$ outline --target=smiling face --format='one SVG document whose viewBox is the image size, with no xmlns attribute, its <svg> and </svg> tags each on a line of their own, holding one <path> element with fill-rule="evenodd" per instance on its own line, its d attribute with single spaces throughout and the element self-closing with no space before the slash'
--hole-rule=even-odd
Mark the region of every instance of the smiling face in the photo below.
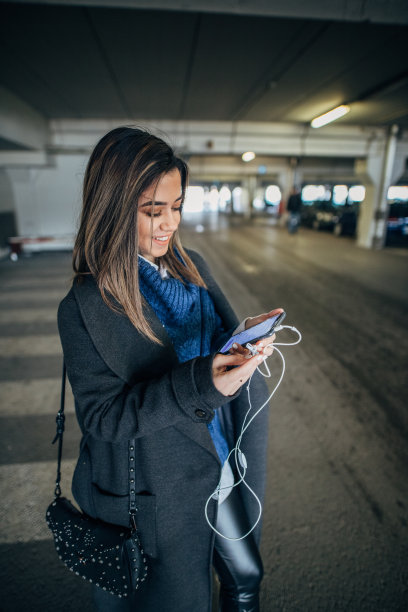
<svg viewBox="0 0 408 612">
<path fill-rule="evenodd" d="M 166 254 L 171 237 L 177 229 L 181 219 L 182 189 L 180 172 L 176 168 L 162 176 L 156 190 L 153 184 L 143 192 L 138 201 L 138 231 L 139 253 L 147 259 L 153 262 L 158 258 Z"/>
</svg>

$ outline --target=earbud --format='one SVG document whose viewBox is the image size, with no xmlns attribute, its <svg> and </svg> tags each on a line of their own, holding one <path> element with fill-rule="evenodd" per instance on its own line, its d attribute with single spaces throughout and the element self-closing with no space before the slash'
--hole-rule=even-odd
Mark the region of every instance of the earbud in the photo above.
<svg viewBox="0 0 408 612">
<path fill-rule="evenodd" d="M 239 449 L 238 450 L 238 458 L 241 465 L 246 471 L 247 468 L 247 463 L 246 458 L 243 452 Z"/>
<path fill-rule="evenodd" d="M 258 355 L 259 353 L 259 352 L 254 344 L 253 346 L 252 344 L 248 342 L 245 346 L 251 352 L 252 356 Z"/>
</svg>

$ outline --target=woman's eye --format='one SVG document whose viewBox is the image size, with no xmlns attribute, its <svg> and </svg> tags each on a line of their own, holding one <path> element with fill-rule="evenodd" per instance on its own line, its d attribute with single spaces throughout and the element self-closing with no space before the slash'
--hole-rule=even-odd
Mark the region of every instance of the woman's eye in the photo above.
<svg viewBox="0 0 408 612">
<path fill-rule="evenodd" d="M 152 217 L 157 217 L 161 215 L 160 211 L 153 212 L 152 210 L 146 210 L 142 212 L 147 215 L 145 216 Z"/>
<path fill-rule="evenodd" d="M 162 215 L 161 210 L 155 210 L 155 212 L 153 212 L 153 209 L 143 209 L 143 213 L 147 216 L 152 218 L 153 217 L 158 217 Z M 182 206 L 180 205 L 171 209 L 173 210 L 171 211 L 177 212 L 181 212 Z"/>
</svg>

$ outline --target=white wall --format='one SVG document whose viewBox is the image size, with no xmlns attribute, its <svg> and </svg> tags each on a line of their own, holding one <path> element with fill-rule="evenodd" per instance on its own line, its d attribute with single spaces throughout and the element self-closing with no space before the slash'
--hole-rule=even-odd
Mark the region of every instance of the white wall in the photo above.
<svg viewBox="0 0 408 612">
<path fill-rule="evenodd" d="M 1 137 L 9 141 L 30 149 L 40 150 L 47 145 L 49 137 L 49 124 L 48 120 L 18 97 L 10 91 L 0 86 L 0 133 Z"/>
<path fill-rule="evenodd" d="M 76 233 L 81 207 L 81 194 L 83 177 L 88 157 L 87 155 L 65 155 L 52 156 L 54 167 L 34 168 L 11 168 L 7 170 L 12 185 L 17 221 L 18 235 L 51 236 L 64 236 Z"/>
<path fill-rule="evenodd" d="M 12 184 L 9 176 L 5 169 L 0 168 L 0 212 L 11 212 L 15 210 L 14 203 L 14 197 L 13 193 Z"/>
</svg>

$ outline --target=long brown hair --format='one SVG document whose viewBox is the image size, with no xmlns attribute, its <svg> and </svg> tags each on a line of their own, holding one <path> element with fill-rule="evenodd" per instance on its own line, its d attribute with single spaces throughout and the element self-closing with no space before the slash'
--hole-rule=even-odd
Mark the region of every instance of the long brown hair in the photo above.
<svg viewBox="0 0 408 612">
<path fill-rule="evenodd" d="M 144 301 L 139 289 L 138 266 L 138 202 L 141 195 L 151 184 L 156 187 L 163 174 L 175 169 L 179 169 L 184 200 L 188 177 L 188 169 L 186 163 L 176 156 L 172 148 L 164 141 L 145 130 L 129 127 L 119 127 L 106 134 L 97 144 L 90 157 L 85 173 L 83 191 L 83 204 L 80 225 L 73 252 L 73 266 L 76 278 L 90 273 L 95 278 L 105 303 L 113 310 L 124 313 L 138 330 L 152 340 L 159 343 L 143 313 Z M 171 274 L 183 282 L 188 281 L 205 288 L 204 282 L 195 266 L 182 246 L 177 231 L 171 237 L 168 250 L 162 260 Z M 176 249 L 184 262 L 177 257 Z"/>
</svg>

